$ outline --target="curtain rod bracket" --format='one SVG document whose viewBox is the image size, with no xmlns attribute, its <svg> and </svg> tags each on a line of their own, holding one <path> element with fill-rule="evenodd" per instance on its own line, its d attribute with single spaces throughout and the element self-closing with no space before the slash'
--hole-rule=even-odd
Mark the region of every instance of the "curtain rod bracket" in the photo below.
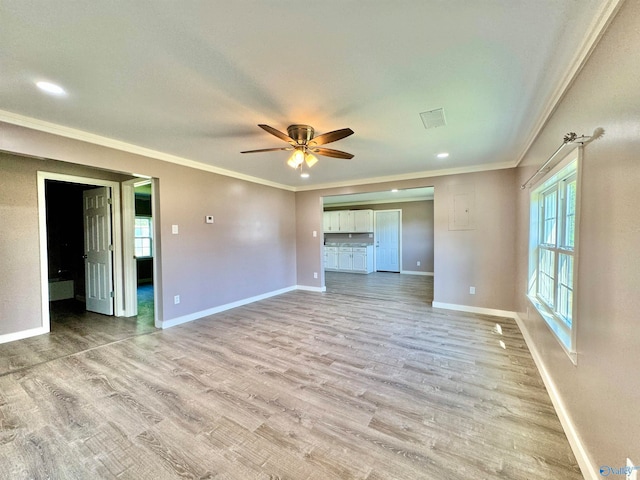
<svg viewBox="0 0 640 480">
<path fill-rule="evenodd" d="M 551 156 L 529 179 L 522 184 L 520 188 L 523 190 L 531 185 L 532 180 L 542 173 L 549 171 L 551 167 L 547 167 L 549 164 L 566 145 L 574 143 L 579 143 L 580 145 L 584 145 L 600 137 L 604 134 L 604 129 L 599 127 L 595 129 L 591 136 L 587 136 L 583 135 L 579 136 L 574 132 L 567 133 L 563 138 L 563 142 Z"/>
</svg>

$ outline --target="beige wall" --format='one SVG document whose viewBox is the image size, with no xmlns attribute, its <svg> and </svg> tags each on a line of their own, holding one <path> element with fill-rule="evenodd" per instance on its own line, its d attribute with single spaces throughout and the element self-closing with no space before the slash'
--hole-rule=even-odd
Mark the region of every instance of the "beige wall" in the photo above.
<svg viewBox="0 0 640 480">
<path fill-rule="evenodd" d="M 579 242 L 577 308 L 577 367 L 571 363 L 539 315 L 533 313 L 525 296 L 527 276 L 527 250 L 529 190 L 518 194 L 517 307 L 532 341 L 532 347 L 538 351 L 589 457 L 594 478 L 600 477 L 598 470 L 600 465 L 624 466 L 627 457 L 640 465 L 640 187 L 640 64 L 637 53 L 640 49 L 640 1 L 634 0 L 625 3 L 536 142 L 526 160 L 527 164 L 540 165 L 561 144 L 564 133 L 590 134 L 597 126 L 605 129 L 605 136 L 585 147 L 582 168 L 582 195 Z M 518 183 L 527 178 L 532 168 L 523 168 L 518 174 Z"/>
<path fill-rule="evenodd" d="M 426 178 L 389 183 L 383 183 L 300 192 L 296 193 L 298 223 L 307 222 L 307 230 L 322 230 L 322 196 L 379 191 L 393 188 L 434 187 L 434 301 L 448 304 L 507 311 L 514 311 L 515 227 L 515 208 L 513 200 L 517 189 L 515 183 L 515 169 Z M 451 199 L 451 188 L 461 186 L 473 186 L 475 193 L 475 228 L 471 230 L 449 230 L 449 206 Z M 312 238 L 307 231 L 298 233 L 298 273 L 302 270 L 321 271 L 322 237 Z M 469 286 L 476 286 L 476 295 L 469 295 Z M 323 278 L 315 281 L 314 285 L 321 287 L 324 283 Z"/>
<path fill-rule="evenodd" d="M 0 278 L 0 334 L 6 334 L 41 326 L 40 286 L 36 169 L 103 178 L 105 173 L 89 168 L 106 169 L 115 172 L 144 174 L 158 179 L 158 210 L 156 218 L 161 230 L 161 257 L 159 261 L 162 320 L 166 321 L 192 315 L 234 302 L 296 286 L 295 206 L 293 193 L 236 179 L 11 125 L 1 124 L 0 129 L 0 150 L 57 159 L 65 162 L 47 162 L 4 154 L 0 172 L 0 224 L 2 228 L 0 266 L 3 274 Z M 205 215 L 213 215 L 215 219 L 213 226 L 204 222 Z M 173 235 L 170 228 L 174 224 L 179 225 L 179 235 Z M 181 303 L 174 306 L 173 295 L 181 295 Z"/>
</svg>

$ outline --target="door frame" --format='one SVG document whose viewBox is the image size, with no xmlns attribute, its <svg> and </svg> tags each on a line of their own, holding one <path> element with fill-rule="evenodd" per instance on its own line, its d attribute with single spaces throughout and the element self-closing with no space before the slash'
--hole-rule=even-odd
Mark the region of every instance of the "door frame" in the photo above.
<svg viewBox="0 0 640 480">
<path fill-rule="evenodd" d="M 122 263 L 120 183 L 113 181 L 42 171 L 37 171 L 38 206 L 39 232 L 41 287 L 42 309 L 42 333 L 50 333 L 49 297 L 47 232 L 46 215 L 46 194 L 45 185 L 47 180 L 107 187 L 111 188 L 112 206 L 112 233 L 113 255 L 114 303 L 114 316 L 124 316 L 123 302 L 124 290 L 122 271 Z"/>
<path fill-rule="evenodd" d="M 398 212 L 398 269 L 399 267 L 398 274 L 403 272 L 402 263 L 402 209 L 393 208 L 395 209 L 374 210 L 374 272 L 377 272 L 377 258 L 378 254 L 375 245 L 377 241 L 375 237 L 375 233 L 377 230 L 377 217 L 378 213 L 389 212 Z"/>
<path fill-rule="evenodd" d="M 123 260 L 123 267 L 125 291 L 123 316 L 128 317 L 137 315 L 137 268 L 134 245 L 135 233 L 135 187 L 147 184 L 151 184 L 151 213 L 153 229 L 153 259 L 154 313 L 154 322 L 157 328 L 159 324 L 158 315 L 158 297 L 157 262 L 159 254 L 160 236 L 157 226 L 155 205 L 156 201 L 156 183 L 153 178 L 145 177 L 122 182 Z"/>
</svg>

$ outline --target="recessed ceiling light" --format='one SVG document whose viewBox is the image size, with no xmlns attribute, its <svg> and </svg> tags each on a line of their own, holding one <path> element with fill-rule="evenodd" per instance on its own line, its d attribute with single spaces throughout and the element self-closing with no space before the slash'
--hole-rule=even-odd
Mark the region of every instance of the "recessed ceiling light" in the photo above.
<svg viewBox="0 0 640 480">
<path fill-rule="evenodd" d="M 437 158 L 443 159 L 448 157 L 449 155 L 450 154 L 446 152 L 442 152 L 442 153 L 437 154 Z"/>
<path fill-rule="evenodd" d="M 49 82 L 43 81 L 36 82 L 36 86 L 43 91 L 50 94 L 55 95 L 62 95 L 66 94 L 64 89 L 58 85 Z"/>
<path fill-rule="evenodd" d="M 300 177 L 303 178 L 309 178 L 310 174 L 306 172 L 304 172 L 300 174 Z"/>
<path fill-rule="evenodd" d="M 398 189 L 392 189 L 391 192 L 394 193 L 398 192 Z"/>
</svg>

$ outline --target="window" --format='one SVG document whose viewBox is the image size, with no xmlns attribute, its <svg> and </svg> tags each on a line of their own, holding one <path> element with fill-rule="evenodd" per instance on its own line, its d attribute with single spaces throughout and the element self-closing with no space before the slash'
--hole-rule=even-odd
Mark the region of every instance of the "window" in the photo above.
<svg viewBox="0 0 640 480">
<path fill-rule="evenodd" d="M 135 219 L 135 255 L 137 258 L 146 257 L 152 257 L 153 253 L 152 246 L 152 217 L 137 217 Z"/>
<path fill-rule="evenodd" d="M 576 289 L 575 280 L 578 210 L 578 152 L 563 161 L 552 171 L 550 176 L 531 192 L 529 267 L 529 298 L 535 307 L 545 320 L 573 361 L 576 362 L 575 337 L 575 319 L 574 297 Z"/>
</svg>

